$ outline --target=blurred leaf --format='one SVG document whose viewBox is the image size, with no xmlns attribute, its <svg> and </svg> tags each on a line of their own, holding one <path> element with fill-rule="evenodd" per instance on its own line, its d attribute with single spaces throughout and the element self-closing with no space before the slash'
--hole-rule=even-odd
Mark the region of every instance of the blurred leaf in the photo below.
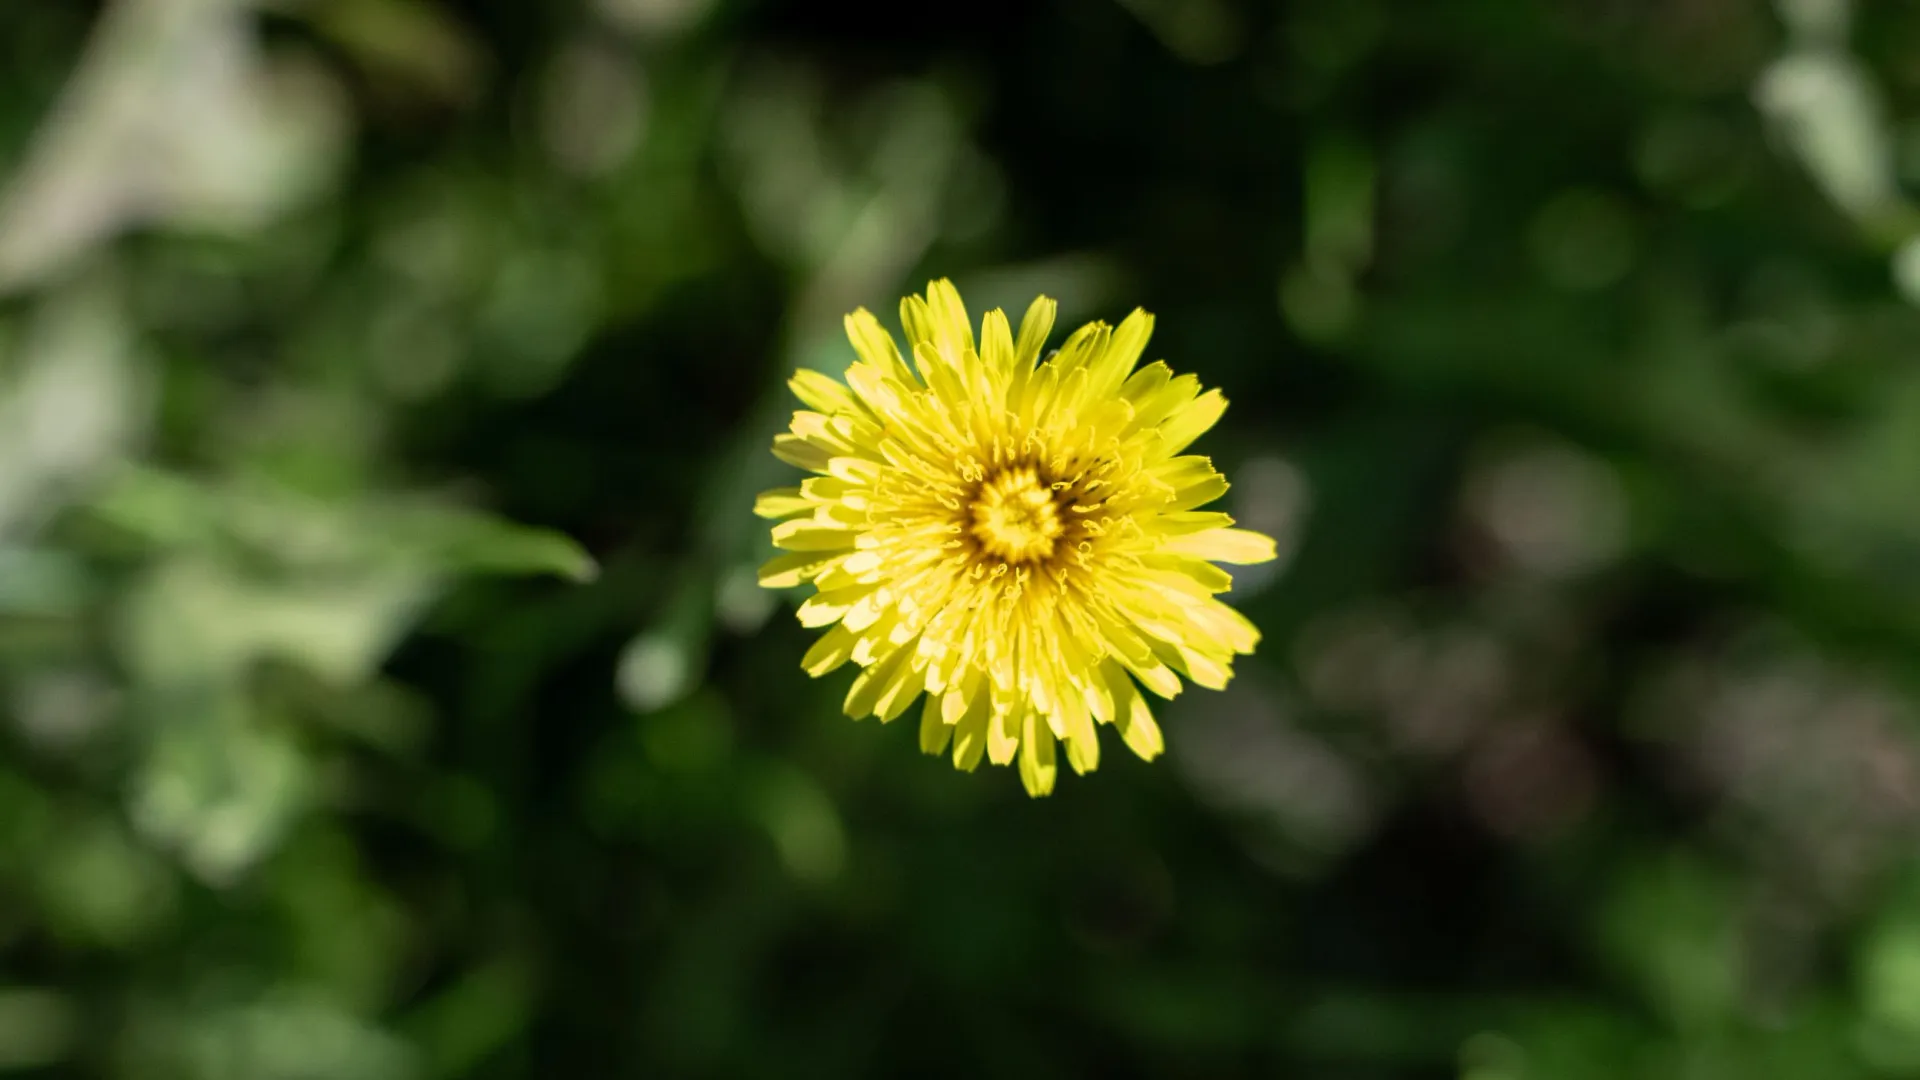
<svg viewBox="0 0 1920 1080">
<path fill-rule="evenodd" d="M 162 549 L 232 544 L 290 563 L 405 568 L 424 573 L 551 573 L 577 581 L 591 580 L 598 571 L 594 560 L 572 540 L 557 533 L 503 521 L 487 514 L 421 498 L 370 497 L 356 502 L 324 500 L 260 482 L 213 485 L 141 466 L 123 469 L 90 503 L 100 519 Z"/>
<path fill-rule="evenodd" d="M 550 573 L 578 582 L 591 581 L 598 573 L 597 563 L 575 542 L 562 534 L 508 522 L 476 512 L 431 503 L 389 504 L 373 510 L 369 526 L 387 534 L 389 543 L 397 550 L 448 572 L 506 573 Z"/>
<path fill-rule="evenodd" d="M 463 25 L 431 0 L 321 0 L 317 3 L 293 4 L 291 10 L 311 20 L 312 25 L 380 79 L 447 104 L 467 104 L 479 91 L 488 60 Z"/>
<path fill-rule="evenodd" d="M 489 1054 L 495 1052 L 524 1026 L 532 996 L 532 976 L 524 963 L 516 958 L 502 956 L 461 975 L 451 985 L 413 1012 L 403 1026 L 420 1046 L 428 1064 L 426 1075 L 434 1077 L 466 1076 Z"/>
<path fill-rule="evenodd" d="M 69 1055 L 80 1029 L 78 1012 L 73 1001 L 66 995 L 50 990 L 21 987 L 0 988 L 0 1070 L 29 1069 L 47 1066 Z"/>
<path fill-rule="evenodd" d="M 1714 1030 L 1734 1019 L 1740 982 L 1734 909 L 1725 882 L 1697 857 L 1678 852 L 1619 872 L 1601 911 L 1601 940 L 1611 961 L 1660 1015 L 1680 1031 L 1692 1033 Z"/>
</svg>

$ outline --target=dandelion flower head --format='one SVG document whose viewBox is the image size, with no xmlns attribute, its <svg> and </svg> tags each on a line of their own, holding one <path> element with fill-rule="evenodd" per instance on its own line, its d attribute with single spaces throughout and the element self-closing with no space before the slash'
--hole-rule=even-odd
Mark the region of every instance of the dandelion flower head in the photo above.
<svg viewBox="0 0 1920 1080">
<path fill-rule="evenodd" d="M 773 443 L 776 456 L 813 474 L 798 486 L 765 491 L 755 503 L 783 553 L 761 568 L 761 584 L 780 589 L 811 583 L 816 591 L 797 610 L 802 625 L 826 629 L 801 664 L 816 678 L 851 662 L 860 668 L 844 701 L 848 715 L 893 720 L 921 698 L 920 745 L 970 772 L 981 760 L 1018 765 L 1028 793 L 1046 795 L 1055 783 L 1059 748 L 1077 773 L 1095 769 L 1100 753 L 1096 725 L 1111 724 L 1134 754 L 1151 761 L 1164 745 L 1143 690 L 1171 699 L 1187 680 L 1212 689 L 1225 687 L 1234 655 L 1251 653 L 1260 635 L 1246 618 L 1216 598 L 1232 581 L 1215 563 L 1255 563 L 1274 558 L 1273 541 L 1203 507 L 1229 488 L 1208 458 L 1183 452 L 1221 417 L 1226 399 L 1159 361 L 1138 368 L 1153 318 L 1137 309 L 1115 328 L 1097 321 L 1078 329 L 1043 362 L 1056 304 L 1042 296 L 1026 311 L 1016 336 L 1001 310 L 986 313 L 977 338 L 957 290 L 943 279 L 901 303 L 906 350 L 863 308 L 845 319 L 857 357 L 840 380 L 802 369 L 789 384 L 806 407 Z"/>
</svg>

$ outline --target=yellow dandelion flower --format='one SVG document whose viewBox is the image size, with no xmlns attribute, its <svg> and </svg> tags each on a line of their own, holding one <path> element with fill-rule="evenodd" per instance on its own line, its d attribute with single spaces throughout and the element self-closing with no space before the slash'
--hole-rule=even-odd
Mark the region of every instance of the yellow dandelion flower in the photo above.
<svg viewBox="0 0 1920 1080">
<path fill-rule="evenodd" d="M 841 381 L 805 369 L 789 385 L 807 407 L 773 443 L 775 456 L 817 475 L 758 497 L 755 513 L 775 520 L 773 542 L 786 552 L 761 568 L 761 584 L 780 589 L 810 582 L 817 590 L 797 611 L 803 626 L 829 628 L 804 657 L 803 668 L 817 678 L 851 661 L 861 668 L 845 700 L 848 715 L 891 721 L 925 692 L 919 740 L 929 754 L 951 750 L 958 769 L 1015 761 L 1030 795 L 1046 795 L 1055 783 L 1057 741 L 1077 773 L 1091 771 L 1100 759 L 1095 724 L 1113 724 L 1130 750 L 1149 761 L 1163 750 L 1162 737 L 1140 687 L 1169 699 L 1183 687 L 1179 676 L 1215 690 L 1227 684 L 1233 655 L 1251 653 L 1260 634 L 1247 619 L 1215 598 L 1232 583 L 1215 562 L 1254 563 L 1274 558 L 1271 538 L 1235 528 L 1228 514 L 1198 510 L 1229 488 L 1207 457 L 1182 453 L 1224 412 L 1225 398 L 1158 361 L 1136 370 L 1153 318 L 1137 309 L 1116 328 L 1097 321 L 1076 331 L 1044 362 L 1038 362 L 1056 312 L 1052 299 L 1035 299 L 1015 336 L 1001 310 L 986 313 L 977 341 L 958 292 L 944 279 L 901 302 L 910 366 L 890 334 L 863 308 L 846 319 L 857 357 Z"/>
</svg>

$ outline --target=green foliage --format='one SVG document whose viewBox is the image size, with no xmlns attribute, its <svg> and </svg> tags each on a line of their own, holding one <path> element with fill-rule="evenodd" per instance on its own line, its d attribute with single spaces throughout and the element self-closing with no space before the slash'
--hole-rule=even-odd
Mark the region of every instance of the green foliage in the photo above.
<svg viewBox="0 0 1920 1080">
<path fill-rule="evenodd" d="M 1916 14 L 1903 6 L 1807 0 L 1584 4 L 1053 0 L 949 10 L 699 1 L 109 0 L 0 9 L 0 1048 L 0 1075 L 206 1080 L 793 1075 L 1231 1075 L 1482 1080 L 1888 1080 L 1920 1074 L 1920 366 Z M 1280 541 L 1283 565 L 1240 572 L 1234 597 L 1266 636 L 1226 693 L 1191 690 L 1163 709 L 1168 754 L 1150 767 L 1119 754 L 1036 805 L 1004 771 L 962 775 L 917 753 L 913 725 L 855 725 L 838 714 L 847 676 L 807 680 L 790 597 L 754 583 L 769 548 L 752 496 L 792 478 L 768 453 L 792 369 L 846 364 L 839 319 L 948 275 L 982 308 L 1057 296 L 1064 326 L 1145 306 L 1159 317 L 1153 349 L 1234 401 L 1202 445 L 1236 481 L 1224 508 Z"/>
</svg>

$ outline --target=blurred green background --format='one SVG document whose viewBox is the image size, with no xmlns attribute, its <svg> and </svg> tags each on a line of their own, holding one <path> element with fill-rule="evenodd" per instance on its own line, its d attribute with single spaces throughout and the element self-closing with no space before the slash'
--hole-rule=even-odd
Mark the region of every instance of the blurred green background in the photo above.
<svg viewBox="0 0 1920 1080">
<path fill-rule="evenodd" d="M 1032 0 L 920 8 L 716 0 L 8 0 L 0 32 L 0 1075 L 148 1080 L 395 1080 L 692 1076 L 1261 1076 L 1334 1080 L 1836 1080 L 1920 1076 L 1920 247 L 1920 7 L 1827 0 Z M 792 476 L 768 454 L 794 367 L 844 368 L 840 318 L 949 274 L 977 312 L 1056 295 L 1067 326 L 1145 306 L 1160 317 L 1151 354 L 1225 389 L 1235 407 L 1203 445 L 1236 483 L 1226 508 L 1280 540 L 1282 563 L 1241 573 L 1234 598 L 1267 635 L 1225 694 L 1191 690 L 1162 710 L 1170 754 L 1150 767 L 1110 750 L 1102 770 L 1031 802 L 1009 769 L 963 775 L 917 752 L 913 724 L 857 725 L 837 715 L 849 674 L 806 680 L 793 597 L 754 586 L 769 545 L 751 496 Z"/>
</svg>

